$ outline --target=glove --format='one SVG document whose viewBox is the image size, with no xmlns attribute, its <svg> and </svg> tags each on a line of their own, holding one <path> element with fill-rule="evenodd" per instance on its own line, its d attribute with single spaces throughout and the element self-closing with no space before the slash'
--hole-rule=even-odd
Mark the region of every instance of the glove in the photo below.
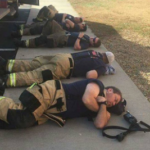
<svg viewBox="0 0 150 150">
<path fill-rule="evenodd" d="M 106 75 L 111 75 L 115 74 L 116 71 L 115 70 L 111 65 L 107 65 L 106 68 L 105 76 Z"/>
</svg>

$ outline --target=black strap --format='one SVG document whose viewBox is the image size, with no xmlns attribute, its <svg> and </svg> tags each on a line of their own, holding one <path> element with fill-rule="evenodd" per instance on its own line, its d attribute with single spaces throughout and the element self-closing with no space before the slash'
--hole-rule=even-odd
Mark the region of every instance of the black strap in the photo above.
<svg viewBox="0 0 150 150">
<path fill-rule="evenodd" d="M 68 80 L 71 76 L 73 71 L 73 61 L 70 57 L 69 59 L 70 67 L 70 71 L 68 76 L 67 77 Z"/>
<path fill-rule="evenodd" d="M 49 108 L 50 109 L 55 108 L 56 107 L 58 111 L 62 111 L 62 107 L 64 104 L 64 102 L 62 102 L 62 98 L 58 98 L 57 101 L 57 103 Z"/>
<path fill-rule="evenodd" d="M 59 80 L 55 80 L 56 89 L 59 90 L 61 89 L 60 81 Z"/>
<path fill-rule="evenodd" d="M 102 131 L 102 135 L 108 137 L 106 138 L 117 139 L 120 143 L 125 137 L 125 136 L 131 132 L 139 131 L 150 132 L 150 126 L 144 122 L 140 121 L 140 123 L 132 124 L 128 127 L 130 128 L 127 128 L 119 126 L 108 126 L 103 128 Z M 116 136 L 110 135 L 105 133 L 106 130 L 110 130 L 108 129 L 115 129 L 124 130 L 126 131 L 121 133 L 117 135 L 114 135 Z M 141 128 L 139 124 L 141 124 L 147 128 Z"/>
<path fill-rule="evenodd" d="M 61 97 L 57 99 L 57 103 L 49 108 L 50 109 L 55 108 L 56 107 L 58 111 L 62 111 L 62 107 L 64 104 L 64 102 L 62 102 L 62 97 Z M 55 82 L 56 90 L 60 90 L 61 88 L 60 81 L 59 80 L 55 80 Z"/>
<path fill-rule="evenodd" d="M 47 81 L 48 80 L 53 80 L 53 75 L 51 71 L 52 70 L 47 70 L 49 69 L 42 71 L 43 82 Z"/>
<path fill-rule="evenodd" d="M 24 90 L 21 94 L 19 98 L 19 99 L 23 105 L 25 107 L 29 109 L 27 110 L 31 110 L 29 111 L 34 112 L 37 108 L 41 106 L 41 104 L 38 99 L 39 98 L 37 98 L 31 93 L 27 90 Z"/>
</svg>

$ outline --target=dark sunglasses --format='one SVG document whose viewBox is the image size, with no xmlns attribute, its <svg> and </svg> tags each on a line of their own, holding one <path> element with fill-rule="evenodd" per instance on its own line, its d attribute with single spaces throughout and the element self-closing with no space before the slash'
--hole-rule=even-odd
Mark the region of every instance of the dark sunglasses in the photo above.
<svg viewBox="0 0 150 150">
<path fill-rule="evenodd" d="M 94 45 L 97 37 L 94 37 L 93 39 L 93 43 Z"/>
<path fill-rule="evenodd" d="M 93 39 L 93 43 L 95 43 L 97 37 L 94 37 Z"/>
</svg>

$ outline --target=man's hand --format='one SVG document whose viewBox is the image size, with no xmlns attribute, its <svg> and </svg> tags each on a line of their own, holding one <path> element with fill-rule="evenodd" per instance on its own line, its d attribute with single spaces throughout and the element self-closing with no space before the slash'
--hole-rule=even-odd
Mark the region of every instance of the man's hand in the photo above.
<svg viewBox="0 0 150 150">
<path fill-rule="evenodd" d="M 75 24 L 70 20 L 69 19 L 65 19 L 66 26 L 69 28 L 74 28 Z"/>
<path fill-rule="evenodd" d="M 111 115 L 110 114 L 107 110 L 107 106 L 105 105 L 100 105 L 99 108 L 99 110 L 96 118 L 94 122 L 94 123 L 97 128 L 101 128 L 101 129 L 105 126 L 106 126 L 109 120 Z M 96 99 L 97 103 L 103 102 L 107 102 L 106 98 L 101 96 L 98 96 Z"/>
<path fill-rule="evenodd" d="M 110 65 L 106 65 L 106 70 L 105 75 L 110 75 L 108 74 L 112 75 L 116 73 L 115 68 L 114 68 Z"/>
<path fill-rule="evenodd" d="M 103 102 L 107 101 L 105 97 L 100 96 L 99 95 L 96 99 L 99 104 L 99 102 Z"/>
<path fill-rule="evenodd" d="M 74 45 L 74 49 L 77 50 L 81 50 L 80 40 L 84 35 L 84 33 L 82 32 L 80 32 L 78 37 Z"/>
<path fill-rule="evenodd" d="M 83 38 L 84 34 L 83 32 L 80 32 L 78 38 Z"/>
</svg>

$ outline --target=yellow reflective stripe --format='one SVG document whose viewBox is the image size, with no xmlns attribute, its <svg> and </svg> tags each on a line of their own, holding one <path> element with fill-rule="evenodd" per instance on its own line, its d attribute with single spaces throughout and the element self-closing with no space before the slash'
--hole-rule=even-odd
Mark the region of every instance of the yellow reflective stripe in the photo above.
<svg viewBox="0 0 150 150">
<path fill-rule="evenodd" d="M 1 97 L 0 95 L 0 100 L 4 99 L 6 97 Z"/>
<path fill-rule="evenodd" d="M 24 25 L 22 25 L 24 24 L 20 25 L 20 29 L 23 30 L 24 29 Z"/>
<path fill-rule="evenodd" d="M 14 78 L 13 82 L 15 88 L 16 85 L 16 73 L 13 73 L 13 80 Z"/>
<path fill-rule="evenodd" d="M 23 35 L 23 30 L 20 30 L 20 35 Z"/>
<path fill-rule="evenodd" d="M 10 85 L 12 88 L 12 74 L 10 74 Z"/>
<path fill-rule="evenodd" d="M 29 47 L 29 40 L 27 40 L 25 41 L 26 47 Z"/>
<path fill-rule="evenodd" d="M 35 19 L 38 19 L 36 20 L 43 21 L 43 19 L 37 18 Z"/>
<path fill-rule="evenodd" d="M 38 84 L 36 82 L 32 84 L 29 88 L 31 89 L 36 85 Z"/>
<path fill-rule="evenodd" d="M 11 87 L 15 87 L 16 85 L 16 73 L 12 73 L 11 75 L 10 73 L 10 85 Z"/>
<path fill-rule="evenodd" d="M 13 59 L 9 60 L 8 69 L 9 72 L 11 72 L 14 64 L 15 62 L 15 60 L 11 60 Z"/>
</svg>

